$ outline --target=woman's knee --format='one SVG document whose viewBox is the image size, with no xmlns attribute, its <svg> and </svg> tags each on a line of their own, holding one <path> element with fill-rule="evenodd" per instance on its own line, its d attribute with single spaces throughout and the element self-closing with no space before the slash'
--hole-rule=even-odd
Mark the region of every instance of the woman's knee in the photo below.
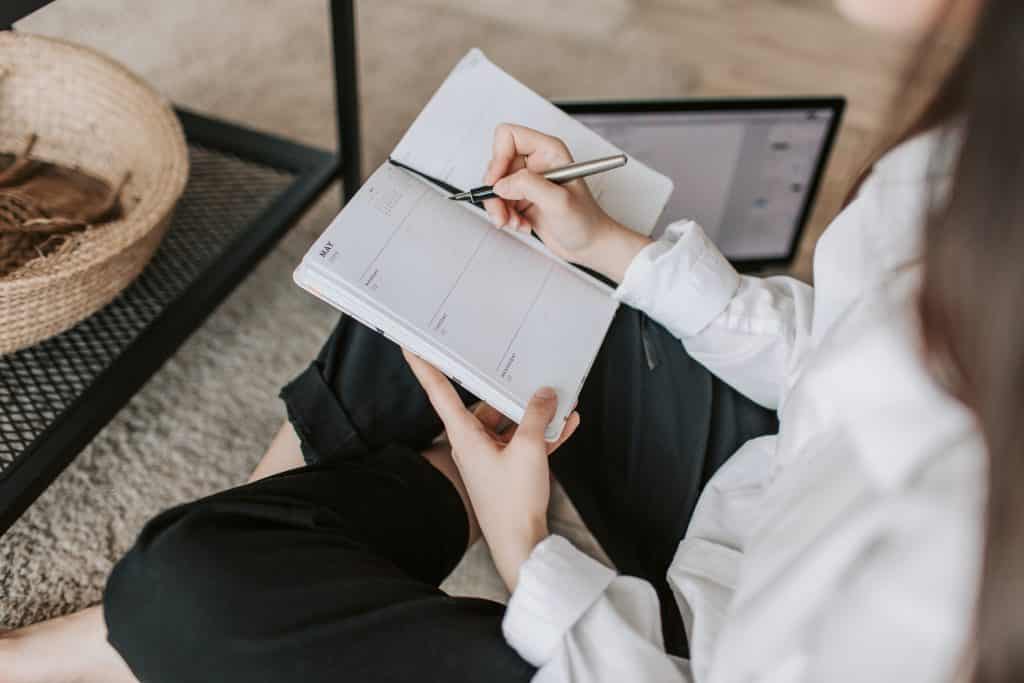
<svg viewBox="0 0 1024 683">
<path fill-rule="evenodd" d="M 200 502 L 163 513 L 148 524 L 133 547 L 114 568 L 107 582 L 103 600 L 109 640 L 138 675 L 147 671 L 169 672 L 175 667 L 174 659 L 188 652 L 200 652 L 209 640 L 230 637 L 245 626 L 241 611 L 231 604 L 241 598 L 230 575 L 230 565 L 216 520 L 196 507 Z"/>
</svg>

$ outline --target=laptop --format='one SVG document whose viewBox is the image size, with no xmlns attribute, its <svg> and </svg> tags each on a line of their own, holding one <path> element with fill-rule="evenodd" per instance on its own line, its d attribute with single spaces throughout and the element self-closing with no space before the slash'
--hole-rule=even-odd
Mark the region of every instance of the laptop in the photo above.
<svg viewBox="0 0 1024 683">
<path fill-rule="evenodd" d="M 675 188 L 652 234 L 659 238 L 671 221 L 688 218 L 696 220 L 732 263 L 742 271 L 788 268 L 794 258 L 846 105 L 843 97 L 772 99 L 686 100 L 587 102 L 558 103 L 562 109 L 612 143 L 674 180 Z"/>
</svg>

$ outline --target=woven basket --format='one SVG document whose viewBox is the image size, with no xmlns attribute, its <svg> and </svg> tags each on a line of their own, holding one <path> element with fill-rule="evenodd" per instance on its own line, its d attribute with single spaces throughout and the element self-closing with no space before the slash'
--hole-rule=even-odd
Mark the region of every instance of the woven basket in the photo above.
<svg viewBox="0 0 1024 683">
<path fill-rule="evenodd" d="M 141 80 L 111 60 L 85 48 L 57 40 L 7 31 L 0 33 L 0 151 L 17 152 L 33 132 L 38 136 L 33 157 L 83 169 L 116 187 L 129 172 L 131 177 L 121 194 L 122 217 L 76 234 L 57 253 L 34 259 L 0 281 L 0 355 L 24 348 L 65 330 L 108 303 L 140 273 L 156 249 L 169 225 L 172 211 L 184 189 L 188 173 L 188 152 L 180 123 L 168 104 Z"/>
</svg>

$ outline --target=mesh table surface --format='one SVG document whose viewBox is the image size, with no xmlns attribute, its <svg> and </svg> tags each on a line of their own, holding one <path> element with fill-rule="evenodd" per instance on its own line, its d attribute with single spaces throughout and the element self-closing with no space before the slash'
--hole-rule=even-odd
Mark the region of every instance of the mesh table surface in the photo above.
<svg viewBox="0 0 1024 683">
<path fill-rule="evenodd" d="M 181 295 L 279 194 L 287 190 L 294 178 L 292 174 L 192 144 L 190 148 L 191 170 L 186 192 L 178 206 L 171 227 L 150 264 L 130 287 L 104 308 L 66 332 L 30 348 L 0 358 L 0 482 L 38 436 L 90 385 L 171 302 Z"/>
</svg>

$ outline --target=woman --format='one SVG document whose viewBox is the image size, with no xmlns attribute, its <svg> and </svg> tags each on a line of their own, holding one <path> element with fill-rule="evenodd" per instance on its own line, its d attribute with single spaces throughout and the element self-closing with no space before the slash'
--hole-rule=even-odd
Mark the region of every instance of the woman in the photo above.
<svg viewBox="0 0 1024 683">
<path fill-rule="evenodd" d="M 433 368 L 344 318 L 315 363 L 282 392 L 291 417 L 246 486 L 167 511 L 151 522 L 110 578 L 102 606 L 0 639 L 2 681 L 518 680 L 809 681 L 1012 681 L 1024 677 L 1024 627 L 1014 613 L 1024 591 L 1024 518 L 1014 501 L 1024 478 L 1024 322 L 1017 297 L 1024 288 L 1024 200 L 1022 42 L 1024 6 L 1016 0 L 844 0 L 849 15 L 905 31 L 954 22 L 974 36 L 934 101 L 903 141 L 881 159 L 818 244 L 815 289 L 785 277 L 760 279 L 738 276 L 692 221 L 681 221 L 653 245 L 608 219 L 580 183 L 557 188 L 534 173 L 570 159 L 559 141 L 513 125 L 499 128 L 488 176 L 502 198 L 487 207 L 496 223 L 534 231 L 559 254 L 618 281 L 622 307 L 570 419 L 550 465 L 622 575 L 598 564 L 546 530 L 550 445 L 541 436 L 555 405 L 550 392 L 538 391 L 518 429 L 506 429 L 492 408 L 476 406 Z M 435 588 L 481 531 L 512 594 L 508 609 L 491 602 L 448 597 Z M 443 425 L 452 446 L 432 443 Z"/>
</svg>

